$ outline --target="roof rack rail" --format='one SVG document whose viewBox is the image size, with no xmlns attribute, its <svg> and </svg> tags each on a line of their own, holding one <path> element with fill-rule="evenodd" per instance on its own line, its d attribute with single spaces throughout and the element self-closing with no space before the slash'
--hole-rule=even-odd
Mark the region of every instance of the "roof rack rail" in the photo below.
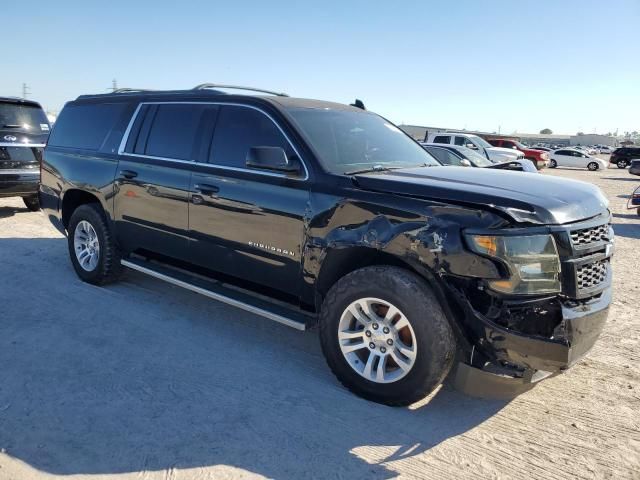
<svg viewBox="0 0 640 480">
<path fill-rule="evenodd" d="M 117 88 L 112 91 L 112 93 L 124 93 L 141 92 L 145 92 L 154 91 L 150 89 L 132 88 Z"/>
<path fill-rule="evenodd" d="M 280 96 L 288 97 L 289 95 L 285 93 L 272 91 L 268 90 L 249 87 L 231 85 L 227 85 L 208 83 L 203 83 L 193 88 L 192 90 L 202 90 L 220 88 L 234 89 L 251 91 L 270 94 Z"/>
</svg>

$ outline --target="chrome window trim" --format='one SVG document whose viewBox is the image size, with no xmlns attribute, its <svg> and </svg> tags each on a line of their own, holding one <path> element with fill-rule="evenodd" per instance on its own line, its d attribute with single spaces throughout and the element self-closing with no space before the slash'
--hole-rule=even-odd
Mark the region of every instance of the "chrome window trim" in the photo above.
<svg viewBox="0 0 640 480">
<path fill-rule="evenodd" d="M 280 178 L 285 178 L 298 181 L 305 181 L 309 179 L 309 172 L 303 159 L 293 143 L 280 126 L 267 112 L 255 106 L 238 103 L 217 102 L 195 101 L 154 101 L 152 102 L 141 102 L 135 110 L 122 138 L 118 151 L 118 155 L 151 159 L 202 166 L 207 166 L 212 168 L 249 173 Z M 216 105 L 225 106 L 225 105 L 242 107 L 255 110 L 263 114 L 275 125 L 296 154 L 302 165 L 305 173 L 304 177 L 290 177 L 285 174 L 263 171 L 260 170 L 227 166 L 211 163 L 197 162 L 194 160 L 185 160 L 163 157 L 151 156 L 127 152 L 124 151 L 133 126 L 138 116 L 143 105 L 164 105 L 166 104 L 211 105 Z"/>
<path fill-rule="evenodd" d="M 43 148 L 47 145 L 45 144 L 34 144 L 16 143 L 12 143 L 0 142 L 0 147 L 16 147 Z"/>
</svg>

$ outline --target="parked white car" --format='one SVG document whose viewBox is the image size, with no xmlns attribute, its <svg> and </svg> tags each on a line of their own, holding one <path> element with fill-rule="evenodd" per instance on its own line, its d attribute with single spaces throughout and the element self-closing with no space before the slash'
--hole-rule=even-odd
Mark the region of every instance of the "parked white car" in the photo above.
<svg viewBox="0 0 640 480">
<path fill-rule="evenodd" d="M 555 168 L 559 166 L 579 168 L 586 168 L 591 171 L 602 170 L 606 170 L 609 166 L 607 162 L 599 158 L 590 155 L 581 150 L 569 148 L 563 148 L 550 153 L 550 168 Z"/>
<path fill-rule="evenodd" d="M 599 149 L 599 153 L 604 154 L 609 154 L 613 153 L 614 149 L 612 147 L 608 146 L 600 146 Z"/>
<path fill-rule="evenodd" d="M 427 137 L 427 143 L 435 143 L 456 145 L 469 148 L 483 155 L 494 163 L 501 163 L 511 161 L 524 159 L 524 153 L 518 150 L 506 148 L 494 147 L 486 141 L 477 135 L 455 132 L 440 132 L 438 133 L 429 133 Z"/>
</svg>

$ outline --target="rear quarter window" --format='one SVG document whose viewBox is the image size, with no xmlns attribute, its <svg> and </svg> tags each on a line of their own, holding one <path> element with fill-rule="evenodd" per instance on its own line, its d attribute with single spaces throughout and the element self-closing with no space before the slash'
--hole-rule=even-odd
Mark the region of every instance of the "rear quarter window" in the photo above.
<svg viewBox="0 0 640 480">
<path fill-rule="evenodd" d="M 100 150 L 108 135 L 121 118 L 129 105 L 125 103 L 104 103 L 102 104 L 92 104 L 70 105 L 64 108 L 57 120 L 48 142 L 52 146 L 65 147 L 89 150 Z"/>
<path fill-rule="evenodd" d="M 433 143 L 437 143 L 448 144 L 450 143 L 450 136 L 435 136 Z"/>
</svg>

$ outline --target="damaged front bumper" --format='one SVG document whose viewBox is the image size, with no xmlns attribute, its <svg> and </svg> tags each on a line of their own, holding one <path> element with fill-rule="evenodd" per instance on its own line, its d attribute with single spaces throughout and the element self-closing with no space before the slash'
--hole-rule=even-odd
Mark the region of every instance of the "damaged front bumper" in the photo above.
<svg viewBox="0 0 640 480">
<path fill-rule="evenodd" d="M 477 341 L 478 349 L 489 353 L 490 357 L 474 361 L 475 345 L 472 349 L 469 360 L 460 363 L 455 374 L 455 384 L 458 389 L 470 395 L 494 398 L 510 398 L 530 389 L 538 381 L 567 369 L 585 356 L 595 343 L 605 324 L 612 295 L 612 290 L 609 278 L 609 286 L 596 297 L 580 303 L 568 302 L 561 304 L 562 321 L 556 329 L 557 334 L 548 338 L 520 333 L 498 325 L 479 313 L 472 310 L 473 321 L 482 326 L 482 332 Z"/>
</svg>

